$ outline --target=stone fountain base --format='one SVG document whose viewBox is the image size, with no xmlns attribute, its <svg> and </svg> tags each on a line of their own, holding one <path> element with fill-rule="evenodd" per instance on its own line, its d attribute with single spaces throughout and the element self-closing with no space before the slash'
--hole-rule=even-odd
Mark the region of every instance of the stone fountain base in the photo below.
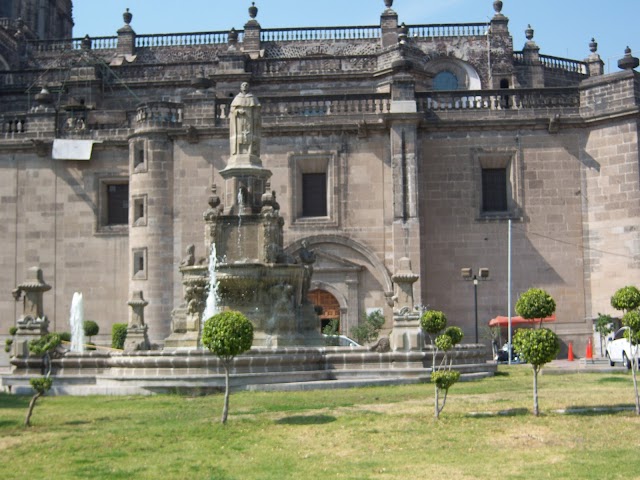
<svg viewBox="0 0 640 480">
<path fill-rule="evenodd" d="M 299 347 L 269 348 L 253 347 L 251 351 L 236 358 L 233 365 L 231 384 L 235 390 L 307 390 L 361 386 L 428 382 L 430 375 L 431 351 L 378 353 L 362 348 L 334 347 Z M 108 353 L 96 351 L 80 353 L 68 352 L 52 361 L 54 383 L 51 393 L 55 395 L 123 395 L 179 392 L 192 394 L 222 391 L 224 387 L 224 370 L 217 357 L 202 350 L 187 349 L 170 351 L 144 351 L 129 353 Z M 496 363 L 486 363 L 487 353 L 483 345 L 463 345 L 457 348 L 453 367 L 461 372 L 463 380 L 483 378 L 495 374 Z M 33 394 L 28 379 L 41 374 L 42 362 L 40 358 L 29 357 L 12 359 L 13 374 L 1 377 L 1 386 L 15 394 Z"/>
</svg>

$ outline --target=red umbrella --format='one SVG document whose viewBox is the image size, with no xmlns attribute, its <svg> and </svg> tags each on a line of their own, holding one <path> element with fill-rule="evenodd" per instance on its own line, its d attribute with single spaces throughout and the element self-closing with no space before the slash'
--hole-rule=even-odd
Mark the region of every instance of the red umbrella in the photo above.
<svg viewBox="0 0 640 480">
<path fill-rule="evenodd" d="M 542 322 L 552 322 L 556 320 L 555 314 L 550 316 L 542 319 L 525 319 L 519 316 L 511 317 L 511 326 L 530 325 Z M 503 327 L 508 327 L 508 316 L 497 316 L 489 321 L 489 326 L 492 327 L 498 326 Z"/>
</svg>

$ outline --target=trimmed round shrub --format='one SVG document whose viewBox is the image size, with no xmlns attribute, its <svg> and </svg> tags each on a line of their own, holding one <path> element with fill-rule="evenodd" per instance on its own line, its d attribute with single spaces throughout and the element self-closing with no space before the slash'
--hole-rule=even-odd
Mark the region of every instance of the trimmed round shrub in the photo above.
<svg viewBox="0 0 640 480">
<path fill-rule="evenodd" d="M 451 338 L 447 335 L 443 334 L 443 335 L 438 336 L 435 341 L 436 347 L 441 350 L 446 352 L 447 351 L 451 350 L 453 347 L 453 343 Z"/>
<path fill-rule="evenodd" d="M 556 304 L 553 298 L 545 291 L 541 289 L 533 288 L 520 295 L 515 307 L 516 313 L 526 319 L 542 319 L 550 316 L 556 311 Z"/>
<path fill-rule="evenodd" d="M 627 312 L 623 317 L 622 320 L 623 325 L 628 327 L 631 331 L 631 342 L 635 345 L 640 344 L 640 312 L 637 310 Z M 629 333 L 629 331 L 626 332 Z"/>
<path fill-rule="evenodd" d="M 436 384 L 437 388 L 441 390 L 447 390 L 460 379 L 460 372 L 454 370 L 448 371 L 444 371 L 436 371 L 431 374 L 431 382 Z"/>
<path fill-rule="evenodd" d="M 246 316 L 239 312 L 235 311 L 226 311 L 217 314 L 207 319 L 204 325 L 202 337 L 202 344 L 221 359 L 228 361 L 235 356 L 250 349 L 253 342 L 253 326 Z"/>
<path fill-rule="evenodd" d="M 446 316 L 443 312 L 434 310 L 428 310 L 421 316 L 420 322 L 422 330 L 428 334 L 433 335 L 437 334 L 446 327 L 447 320 Z"/>
<path fill-rule="evenodd" d="M 454 326 L 450 326 L 445 329 L 444 334 L 445 335 L 451 338 L 452 344 L 454 345 L 459 344 L 462 340 L 464 336 L 464 334 L 461 328 Z"/>
<path fill-rule="evenodd" d="M 9 334 L 12 336 L 16 335 L 18 328 L 15 326 L 13 326 L 9 328 Z"/>
<path fill-rule="evenodd" d="M 91 338 L 93 336 L 97 335 L 99 332 L 99 328 L 98 324 L 94 321 L 90 320 L 84 320 L 83 325 L 84 335 Z"/>
<path fill-rule="evenodd" d="M 611 298 L 611 306 L 617 310 L 628 311 L 637 309 L 640 305 L 640 291 L 634 286 L 627 286 L 617 290 Z"/>
<path fill-rule="evenodd" d="M 119 349 L 124 349 L 125 339 L 126 341 L 127 327 L 127 323 L 115 323 L 112 327 L 112 348 Z"/>
<path fill-rule="evenodd" d="M 538 329 L 521 329 L 517 331 L 513 338 L 513 343 L 514 349 L 525 361 L 533 366 L 538 367 L 543 365 L 555 359 L 560 350 L 560 341 L 556 334 L 552 331 L 546 328 Z"/>
</svg>

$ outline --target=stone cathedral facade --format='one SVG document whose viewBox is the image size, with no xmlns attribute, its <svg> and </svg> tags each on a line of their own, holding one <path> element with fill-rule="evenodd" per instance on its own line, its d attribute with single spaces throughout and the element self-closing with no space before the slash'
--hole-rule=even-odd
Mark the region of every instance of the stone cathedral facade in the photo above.
<svg viewBox="0 0 640 480">
<path fill-rule="evenodd" d="M 608 300 L 618 287 L 640 283 L 640 176 L 638 144 L 640 81 L 631 52 L 622 59 L 620 72 L 606 75 L 595 42 L 585 46 L 585 60 L 573 60 L 541 54 L 530 28 L 518 43 L 509 31 L 508 2 L 486 0 L 490 21 L 468 24 L 416 25 L 402 15 L 402 0 L 380 2 L 380 24 L 367 26 L 274 28 L 259 23 L 258 8 L 252 6 L 243 29 L 189 34 L 136 34 L 134 12 L 124 12 L 122 26 L 112 37 L 72 38 L 72 0 L 13 0 L 0 6 L 0 266 L 0 334 L 6 334 L 21 310 L 10 294 L 25 278 L 30 267 L 39 266 L 52 290 L 44 295 L 51 330 L 66 331 L 73 292 L 84 292 L 86 317 L 97 321 L 102 332 L 97 342 L 108 343 L 113 322 L 127 322 L 132 292 L 142 291 L 147 302 L 145 317 L 151 342 L 161 346 L 171 332 L 171 314 L 183 297 L 179 266 L 189 245 L 195 244 L 195 257 L 206 257 L 202 217 L 212 194 L 229 206 L 221 173 L 229 157 L 229 108 L 244 81 L 262 104 L 261 159 L 272 174 L 266 189 L 275 193 L 284 221 L 284 250 L 294 258 L 304 243 L 317 255 L 309 299 L 323 307 L 319 322 L 339 317 L 342 332 L 349 335 L 366 311 L 383 310 L 389 331 L 398 293 L 396 274 L 417 276 L 413 289 L 416 304 L 441 310 L 474 341 L 474 286 L 461 278 L 461 269 L 489 269 L 489 278 L 478 285 L 477 307 L 482 341 L 489 343 L 482 328 L 494 316 L 507 314 L 508 225 L 511 219 L 513 305 L 519 293 L 533 286 L 549 290 L 558 304 L 554 328 L 565 342 L 573 341 L 577 352 L 585 345 L 597 313 L 613 313 Z"/>
</svg>

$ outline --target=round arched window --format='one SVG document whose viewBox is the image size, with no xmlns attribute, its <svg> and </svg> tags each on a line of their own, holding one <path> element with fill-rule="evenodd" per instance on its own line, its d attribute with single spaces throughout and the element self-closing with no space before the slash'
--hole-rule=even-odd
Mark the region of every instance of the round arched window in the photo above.
<svg viewBox="0 0 640 480">
<path fill-rule="evenodd" d="M 450 71 L 440 71 L 434 78 L 433 81 L 433 90 L 457 90 L 459 87 L 458 77 Z"/>
</svg>

